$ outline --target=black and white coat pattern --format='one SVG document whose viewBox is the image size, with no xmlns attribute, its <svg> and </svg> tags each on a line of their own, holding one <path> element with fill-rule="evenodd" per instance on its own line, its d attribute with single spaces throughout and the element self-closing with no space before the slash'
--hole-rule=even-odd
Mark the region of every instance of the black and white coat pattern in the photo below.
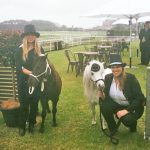
<svg viewBox="0 0 150 150">
<path fill-rule="evenodd" d="M 93 60 L 89 62 L 85 68 L 83 78 L 84 95 L 85 95 L 88 101 L 90 108 L 92 112 L 92 124 L 96 124 L 96 112 L 95 107 L 99 102 L 99 98 L 98 94 L 99 90 L 103 90 L 105 86 L 104 81 L 105 75 L 109 73 L 111 73 L 111 69 L 107 68 L 106 70 L 104 67 L 104 63 L 100 62 L 96 60 Z M 105 126 L 104 119 L 103 120 L 103 128 L 107 128 Z"/>
</svg>

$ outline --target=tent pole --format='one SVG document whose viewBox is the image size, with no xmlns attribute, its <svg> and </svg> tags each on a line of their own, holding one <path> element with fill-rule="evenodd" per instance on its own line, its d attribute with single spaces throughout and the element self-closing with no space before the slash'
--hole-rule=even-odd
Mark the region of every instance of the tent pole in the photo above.
<svg viewBox="0 0 150 150">
<path fill-rule="evenodd" d="M 132 27 L 131 29 L 132 22 L 132 18 L 128 18 L 131 19 L 129 21 L 130 33 L 130 60 L 129 65 L 131 69 L 132 66 L 132 52 L 131 47 L 132 35 Z"/>
</svg>

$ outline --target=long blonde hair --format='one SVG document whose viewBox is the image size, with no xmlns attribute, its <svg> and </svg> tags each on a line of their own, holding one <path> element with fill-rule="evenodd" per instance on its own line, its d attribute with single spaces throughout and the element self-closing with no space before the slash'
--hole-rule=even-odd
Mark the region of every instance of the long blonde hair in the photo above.
<svg viewBox="0 0 150 150">
<path fill-rule="evenodd" d="M 22 56 L 24 61 L 26 61 L 27 57 L 28 59 L 28 54 L 29 50 L 27 38 L 25 36 L 23 39 L 23 56 Z M 40 55 L 41 53 L 41 48 L 39 44 L 38 43 L 37 39 L 36 38 L 33 44 L 35 45 L 33 45 L 35 54 Z"/>
</svg>

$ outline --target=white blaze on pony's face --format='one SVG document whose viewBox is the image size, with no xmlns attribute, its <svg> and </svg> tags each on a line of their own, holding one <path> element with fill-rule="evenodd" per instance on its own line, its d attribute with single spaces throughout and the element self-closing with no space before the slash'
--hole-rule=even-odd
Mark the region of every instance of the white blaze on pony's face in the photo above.
<svg viewBox="0 0 150 150">
<path fill-rule="evenodd" d="M 104 83 L 104 79 L 103 81 L 104 77 L 103 75 L 104 73 L 104 67 L 103 63 L 101 63 L 97 61 L 92 60 L 94 61 L 90 62 L 91 64 L 90 63 L 91 67 L 91 81 L 93 81 L 97 86 L 100 90 L 103 90 L 105 86 Z"/>
</svg>

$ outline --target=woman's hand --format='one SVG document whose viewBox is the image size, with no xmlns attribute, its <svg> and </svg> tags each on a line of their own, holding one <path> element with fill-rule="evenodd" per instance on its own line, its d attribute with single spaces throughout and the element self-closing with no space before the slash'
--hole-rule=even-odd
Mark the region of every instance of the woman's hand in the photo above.
<svg viewBox="0 0 150 150">
<path fill-rule="evenodd" d="M 98 93 L 98 97 L 102 99 L 106 98 L 105 97 L 105 95 L 103 91 L 99 91 Z"/>
<path fill-rule="evenodd" d="M 122 109 L 124 110 L 121 110 L 117 112 L 117 116 L 119 119 L 129 113 L 126 109 Z"/>
<path fill-rule="evenodd" d="M 22 72 L 25 74 L 29 75 L 32 74 L 32 71 L 29 70 L 25 68 L 22 68 Z"/>
</svg>

